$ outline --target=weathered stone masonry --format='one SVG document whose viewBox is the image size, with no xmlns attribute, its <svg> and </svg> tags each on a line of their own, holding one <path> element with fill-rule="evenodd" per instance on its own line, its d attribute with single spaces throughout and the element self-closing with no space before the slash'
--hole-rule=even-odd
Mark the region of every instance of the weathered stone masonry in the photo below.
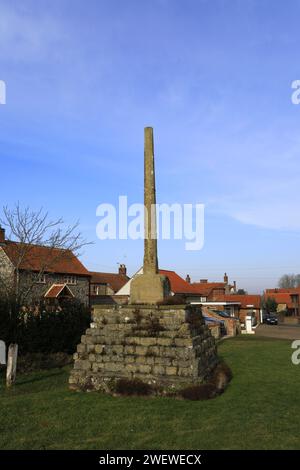
<svg viewBox="0 0 300 470">
<path fill-rule="evenodd" d="M 176 390 L 191 384 L 203 382 L 207 378 L 218 362 L 215 341 L 204 321 L 199 308 L 190 306 L 151 306 L 132 305 L 128 306 L 99 306 L 94 309 L 92 327 L 85 332 L 74 356 L 75 362 L 69 381 L 71 388 L 75 390 L 95 389 L 110 393 L 114 391 L 115 382 L 121 378 L 138 379 L 157 386 L 158 392 L 163 393 L 172 390 Z"/>
</svg>

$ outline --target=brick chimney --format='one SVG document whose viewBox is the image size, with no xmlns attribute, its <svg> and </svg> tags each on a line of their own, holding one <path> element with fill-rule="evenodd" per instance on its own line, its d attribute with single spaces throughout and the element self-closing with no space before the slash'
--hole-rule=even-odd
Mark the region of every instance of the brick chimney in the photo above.
<svg viewBox="0 0 300 470">
<path fill-rule="evenodd" d="M 5 229 L 3 229 L 0 225 L 0 245 L 5 243 Z"/>
<path fill-rule="evenodd" d="M 127 269 L 125 264 L 120 264 L 119 267 L 119 274 L 122 275 L 126 276 L 127 274 Z"/>
<path fill-rule="evenodd" d="M 228 285 L 228 276 L 226 272 L 225 271 L 224 278 L 224 283 Z"/>
<path fill-rule="evenodd" d="M 208 280 L 206 279 L 200 279 L 200 283 L 204 284 L 208 282 Z"/>
<path fill-rule="evenodd" d="M 189 274 L 187 274 L 186 278 L 186 282 L 190 284 L 191 283 L 191 279 Z"/>
</svg>

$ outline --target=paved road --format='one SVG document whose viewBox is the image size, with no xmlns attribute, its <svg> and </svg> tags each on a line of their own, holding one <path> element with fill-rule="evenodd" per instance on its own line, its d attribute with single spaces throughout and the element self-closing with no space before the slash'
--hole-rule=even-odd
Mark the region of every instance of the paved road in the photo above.
<svg viewBox="0 0 300 470">
<path fill-rule="evenodd" d="M 300 339 L 300 325 L 291 326 L 285 325 L 269 325 L 261 324 L 256 328 L 255 332 L 256 336 L 261 336 L 266 337 L 286 339 Z"/>
</svg>

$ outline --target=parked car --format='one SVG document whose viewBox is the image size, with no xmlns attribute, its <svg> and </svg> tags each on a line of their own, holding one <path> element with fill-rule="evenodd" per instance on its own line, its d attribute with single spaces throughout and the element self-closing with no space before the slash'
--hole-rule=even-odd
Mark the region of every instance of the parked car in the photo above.
<svg viewBox="0 0 300 470">
<path fill-rule="evenodd" d="M 274 315 L 266 315 L 263 320 L 263 323 L 271 325 L 276 325 L 278 324 L 278 320 L 276 316 Z"/>
</svg>

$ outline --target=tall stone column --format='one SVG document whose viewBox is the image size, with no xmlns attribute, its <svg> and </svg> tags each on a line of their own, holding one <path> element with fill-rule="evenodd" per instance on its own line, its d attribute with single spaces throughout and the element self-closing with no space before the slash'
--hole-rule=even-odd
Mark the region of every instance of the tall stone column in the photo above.
<svg viewBox="0 0 300 470">
<path fill-rule="evenodd" d="M 153 131 L 151 127 L 144 128 L 144 204 L 145 208 L 144 233 L 145 237 L 144 242 L 144 251 L 143 274 L 138 275 L 131 281 L 130 298 L 131 303 L 155 304 L 169 294 L 169 284 L 167 278 L 158 273 L 157 239 L 156 222 L 156 199 L 155 176 L 154 154 Z"/>
<path fill-rule="evenodd" d="M 157 242 L 156 219 L 156 197 L 155 178 L 154 155 L 153 128 L 149 127 L 144 128 L 144 196 L 145 218 L 144 258 L 143 269 L 144 273 L 158 273 Z"/>
</svg>

